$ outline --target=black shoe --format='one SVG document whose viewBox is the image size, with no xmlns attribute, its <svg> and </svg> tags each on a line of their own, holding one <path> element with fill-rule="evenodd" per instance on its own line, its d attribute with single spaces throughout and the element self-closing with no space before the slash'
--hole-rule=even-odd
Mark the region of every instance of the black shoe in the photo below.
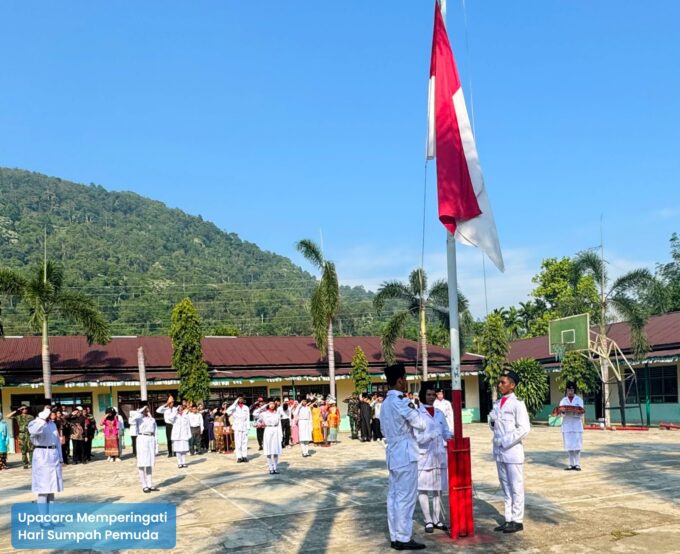
<svg viewBox="0 0 680 554">
<path fill-rule="evenodd" d="M 434 528 L 445 532 L 448 532 L 448 528 L 445 524 L 441 522 L 438 522 L 434 524 Z"/>
<path fill-rule="evenodd" d="M 243 459 L 242 458 L 238 458 L 237 461 L 237 463 L 242 463 L 243 461 Z"/>
<path fill-rule="evenodd" d="M 150 493 L 151 491 L 152 490 L 147 487 L 145 487 L 144 489 L 143 487 L 143 492 L 146 493 Z"/>
<path fill-rule="evenodd" d="M 569 466 L 564 468 L 565 471 L 575 470 L 575 466 Z"/>
<path fill-rule="evenodd" d="M 514 522 L 510 522 L 507 527 L 503 530 L 503 533 L 515 533 L 523 530 L 523 524 L 521 523 Z"/>
<path fill-rule="evenodd" d="M 170 458 L 174 457 L 173 456 L 170 452 L 167 457 Z"/>
<path fill-rule="evenodd" d="M 581 471 L 582 470 L 580 466 L 578 465 L 574 466 L 573 465 L 573 469 L 577 471 Z"/>
<path fill-rule="evenodd" d="M 425 544 L 415 542 L 412 538 L 409 542 L 393 541 L 391 544 L 391 548 L 398 550 L 421 550 L 426 548 Z"/>
<path fill-rule="evenodd" d="M 426 533 L 430 534 L 434 532 L 434 524 L 431 522 L 429 522 L 425 524 L 425 533 Z"/>
<path fill-rule="evenodd" d="M 244 458 L 241 460 L 245 463 L 248 463 L 249 461 L 249 459 L 248 458 Z"/>
<path fill-rule="evenodd" d="M 276 475 L 280 474 L 278 471 L 278 470 L 273 470 L 273 474 L 278 474 Z"/>
<path fill-rule="evenodd" d="M 261 451 L 263 450 L 263 446 L 259 446 L 258 450 Z"/>
<path fill-rule="evenodd" d="M 153 492 L 158 492 L 160 489 L 154 486 L 155 487 L 150 487 L 149 490 Z"/>
<path fill-rule="evenodd" d="M 496 532 L 504 532 L 506 528 L 510 525 L 510 522 L 504 522 L 504 523 L 498 526 L 493 529 Z"/>
</svg>

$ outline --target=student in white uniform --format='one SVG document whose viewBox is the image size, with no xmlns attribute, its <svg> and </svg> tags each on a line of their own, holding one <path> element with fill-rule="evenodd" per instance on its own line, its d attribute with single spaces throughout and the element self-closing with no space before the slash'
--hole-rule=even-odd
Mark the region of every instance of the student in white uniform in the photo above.
<svg viewBox="0 0 680 554">
<path fill-rule="evenodd" d="M 171 441 L 172 439 L 172 448 L 177 459 L 178 468 L 187 468 L 185 457 L 191 447 L 189 445 L 191 437 L 191 425 L 189 419 L 189 410 L 187 406 L 183 404 L 172 411 L 172 415 L 169 418 L 172 428 Z"/>
<path fill-rule="evenodd" d="M 168 451 L 168 457 L 173 457 L 172 438 L 172 430 L 173 426 L 172 422 L 177 412 L 177 408 L 174 404 L 174 399 L 172 395 L 170 395 L 167 400 L 165 405 L 158 407 L 156 412 L 163 415 L 164 419 L 166 439 Z"/>
<path fill-rule="evenodd" d="M 41 513 L 48 513 L 48 504 L 54 501 L 54 494 L 63 491 L 62 464 L 62 452 L 59 432 L 55 423 L 56 411 L 52 413 L 51 407 L 47 406 L 36 417 L 27 424 L 31 442 L 34 447 L 32 463 L 32 491 L 37 494 L 37 503 L 45 506 L 39 506 Z"/>
<path fill-rule="evenodd" d="M 426 423 L 415 406 L 405 395 L 408 389 L 404 364 L 395 364 L 384 369 L 389 389 L 381 409 L 380 425 L 386 446 L 387 465 L 389 472 L 389 483 L 387 501 L 387 517 L 392 549 L 400 550 L 417 550 L 424 549 L 425 545 L 412 540 L 413 516 L 417 497 L 419 448 L 414 434 L 416 430 L 422 431 L 426 429 Z"/>
<path fill-rule="evenodd" d="M 235 452 L 237 463 L 248 463 L 248 435 L 250 424 L 250 409 L 245 403 L 243 397 L 238 397 L 234 403 L 227 409 L 227 415 L 232 418 L 232 427 L 234 431 L 235 448 Z"/>
<path fill-rule="evenodd" d="M 281 442 L 282 438 L 280 420 L 281 416 L 278 412 L 274 401 L 269 401 L 266 406 L 256 410 L 254 414 L 264 426 L 263 444 L 264 452 L 265 453 L 270 474 L 279 474 L 278 469 L 278 458 L 282 451 L 282 447 Z"/>
<path fill-rule="evenodd" d="M 308 446 L 312 439 L 312 416 L 311 409 L 309 408 L 307 399 L 302 399 L 300 404 L 298 407 L 295 415 L 298 421 L 299 439 L 301 446 L 302 456 L 307 457 L 310 455 Z"/>
<path fill-rule="evenodd" d="M 584 404 L 582 398 L 575 394 L 576 388 L 574 382 L 567 383 L 566 396 L 561 400 L 558 411 L 562 417 L 561 432 L 562 430 L 564 448 L 568 452 L 569 458 L 569 466 L 564 470 L 572 470 L 581 471 L 580 462 L 580 453 L 582 449 L 583 424 Z"/>
<path fill-rule="evenodd" d="M 434 383 L 422 382 L 419 394 L 420 404 L 418 408 L 422 418 L 427 423 L 424 430 L 415 430 L 415 436 L 419 447 L 418 470 L 418 499 L 423 514 L 426 533 L 433 533 L 435 528 L 446 532 L 448 528 L 441 520 L 442 509 L 441 500 L 442 491 L 447 490 L 448 478 L 446 443 L 452 436 L 444 413 L 433 406 L 436 398 L 434 387 Z M 432 509 L 430 510 L 430 495 L 432 499 Z"/>
<path fill-rule="evenodd" d="M 523 472 L 524 454 L 522 440 L 530 432 L 530 422 L 527 410 L 524 403 L 517 398 L 514 393 L 515 388 L 519 381 L 519 376 L 514 371 L 508 371 L 499 379 L 498 390 L 501 396 L 493 405 L 493 409 L 489 416 L 489 424 L 493 432 L 493 453 L 501 486 L 504 496 L 504 508 L 505 522 L 493 530 L 508 533 L 514 533 L 523 529 L 524 504 L 524 491 Z"/>
<path fill-rule="evenodd" d="M 121 414 L 120 410 L 116 410 L 116 415 L 118 422 L 118 432 L 119 436 L 118 447 L 119 455 L 118 460 L 122 460 L 122 454 L 124 449 L 125 435 L 125 428 L 124 419 Z"/>
<path fill-rule="evenodd" d="M 432 405 L 436 409 L 441 411 L 444 415 L 448 425 L 449 430 L 453 432 L 454 421 L 453 416 L 453 410 L 452 405 L 450 401 L 444 398 L 444 392 L 442 389 L 438 389 L 436 393 L 436 399 Z"/>
<path fill-rule="evenodd" d="M 129 417 L 130 426 L 135 428 L 137 436 L 137 464 L 140 480 L 144 493 L 148 493 L 160 490 L 153 485 L 153 470 L 155 463 L 155 458 L 157 451 L 157 442 L 156 438 L 157 426 L 155 419 L 150 413 L 148 406 L 144 406 L 138 411 L 131 411 Z"/>
</svg>

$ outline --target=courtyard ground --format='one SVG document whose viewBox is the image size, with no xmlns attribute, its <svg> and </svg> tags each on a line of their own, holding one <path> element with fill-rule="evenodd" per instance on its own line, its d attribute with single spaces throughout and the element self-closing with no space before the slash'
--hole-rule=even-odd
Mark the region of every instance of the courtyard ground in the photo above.
<svg viewBox="0 0 680 554">
<path fill-rule="evenodd" d="M 65 491 L 58 495 L 58 502 L 170 502 L 178 505 L 177 551 L 209 553 L 216 552 L 389 552 L 385 505 L 387 478 L 384 449 L 380 443 L 359 443 L 342 434 L 341 443 L 331 448 L 313 448 L 311 457 L 302 459 L 298 447 L 285 450 L 281 458 L 281 475 L 270 476 L 255 441 L 250 441 L 250 464 L 236 464 L 233 456 L 213 454 L 189 457 L 189 468 L 181 471 L 162 451 L 156 462 L 155 483 L 161 490 L 150 495 L 141 492 L 134 460 L 128 450 L 122 463 L 106 463 L 99 449 L 96 462 L 64 468 Z M 502 519 L 502 502 L 494 463 L 490 455 L 490 433 L 484 424 L 465 425 L 472 444 L 476 536 L 454 542 L 441 532 L 425 535 L 420 512 L 416 507 L 414 530 L 417 538 L 427 544 L 429 552 L 568 552 L 572 554 L 592 552 L 679 552 L 680 546 L 680 431 L 651 430 L 647 432 L 586 431 L 581 472 L 565 472 L 560 429 L 535 426 L 525 442 L 526 519 L 524 532 L 510 536 L 491 531 Z M 10 539 L 10 510 L 13 503 L 31 501 L 30 472 L 21 469 L 20 456 L 10 455 L 11 470 L 0 472 L 0 552 L 13 552 Z"/>
</svg>

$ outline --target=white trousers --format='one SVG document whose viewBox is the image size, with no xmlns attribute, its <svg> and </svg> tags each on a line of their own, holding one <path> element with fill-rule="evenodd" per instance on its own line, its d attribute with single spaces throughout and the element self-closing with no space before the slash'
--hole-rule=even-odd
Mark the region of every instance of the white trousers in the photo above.
<svg viewBox="0 0 680 554">
<path fill-rule="evenodd" d="M 569 457 L 569 465 L 572 467 L 576 466 L 580 466 L 580 450 L 570 450 L 568 451 Z"/>
<path fill-rule="evenodd" d="M 407 542 L 411 540 L 412 534 L 413 516 L 417 498 L 417 462 L 412 462 L 407 465 L 399 468 L 389 470 L 389 482 L 387 500 L 387 511 L 389 532 L 391 541 Z"/>
<path fill-rule="evenodd" d="M 152 468 L 147 466 L 148 467 L 142 467 L 138 468 L 138 471 L 142 488 L 153 488 Z"/>
<path fill-rule="evenodd" d="M 303 455 L 307 455 L 309 451 L 309 446 L 307 442 L 301 442 L 301 450 Z"/>
<path fill-rule="evenodd" d="M 511 522 L 522 523 L 524 514 L 524 492 L 523 469 L 523 464 L 519 463 L 505 463 L 497 461 L 496 463 L 499 479 L 504 496 L 505 518 L 505 522 Z"/>
<path fill-rule="evenodd" d="M 267 460 L 268 467 L 270 471 L 275 471 L 277 470 L 278 462 L 278 455 L 268 455 L 267 458 L 266 456 Z"/>
<path fill-rule="evenodd" d="M 185 464 L 185 453 L 183 452 L 175 452 L 175 453 L 177 460 L 178 466 L 186 465 Z"/>
<path fill-rule="evenodd" d="M 243 458 L 247 458 L 248 436 L 248 431 L 242 431 L 234 430 L 235 444 L 235 455 L 237 460 Z"/>
</svg>

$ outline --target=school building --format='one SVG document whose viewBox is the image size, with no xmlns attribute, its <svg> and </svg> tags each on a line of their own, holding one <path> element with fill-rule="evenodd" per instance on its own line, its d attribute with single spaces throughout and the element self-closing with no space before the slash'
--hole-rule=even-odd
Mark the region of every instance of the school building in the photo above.
<svg viewBox="0 0 680 554">
<path fill-rule="evenodd" d="M 53 400 L 67 406 L 91 406 L 99 422 L 108 406 L 116 406 L 126 419 L 129 411 L 141 406 L 137 348 L 142 348 L 145 362 L 149 405 L 152 410 L 166 402 L 169 393 L 176 397 L 179 383 L 176 373 L 171 367 L 172 347 L 170 338 L 162 336 L 116 337 L 107 345 L 89 345 L 83 336 L 58 336 L 49 338 L 52 372 Z M 215 406 L 243 396 L 249 405 L 258 397 L 294 397 L 308 393 L 329 394 L 327 361 L 321 358 L 312 337 L 205 337 L 202 344 L 211 382 L 209 405 Z M 651 318 L 646 328 L 651 349 L 643 362 L 635 365 L 640 401 L 628 389 L 627 411 L 629 423 L 680 423 L 680 405 L 678 401 L 678 382 L 680 367 L 680 311 Z M 43 402 L 40 336 L 25 336 L 0 339 L 0 374 L 5 380 L 0 399 L 2 412 L 6 414 L 20 405 L 29 406 L 35 415 Z M 382 356 L 380 337 L 335 337 L 336 382 L 338 405 L 346 417 L 346 405 L 342 402 L 352 394 L 351 363 L 357 346 L 361 347 L 368 360 L 373 392 L 387 390 L 382 371 L 385 364 Z M 462 358 L 464 421 L 484 421 L 490 409 L 490 391 L 482 376 L 483 356 L 468 353 Z M 536 419 L 545 419 L 564 394 L 556 385 L 555 375 L 560 369 L 560 362 L 549 354 L 547 336 L 512 341 L 508 361 L 528 356 L 544 364 L 551 391 L 545 401 L 546 407 Z M 406 364 L 411 390 L 418 391 L 421 367 L 418 342 L 402 339 L 396 345 L 397 360 Z M 450 352 L 438 346 L 428 346 L 428 364 L 430 380 L 438 381 L 442 388 L 450 388 Z M 626 324 L 612 324 L 608 332 L 627 355 L 631 352 L 629 332 Z M 601 415 L 596 397 L 586 398 L 587 416 L 591 420 Z M 612 390 L 611 404 L 618 405 L 616 390 Z M 617 421 L 618 411 L 612 409 L 612 420 Z M 343 429 L 349 428 L 344 417 Z"/>
</svg>

